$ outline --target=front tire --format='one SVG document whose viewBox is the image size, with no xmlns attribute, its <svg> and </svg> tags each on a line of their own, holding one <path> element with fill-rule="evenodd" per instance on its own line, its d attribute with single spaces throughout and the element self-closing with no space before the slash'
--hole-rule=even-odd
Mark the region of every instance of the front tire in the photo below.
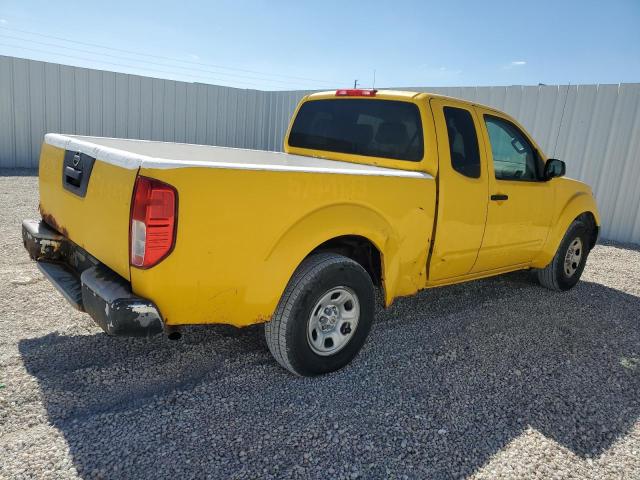
<svg viewBox="0 0 640 480">
<path fill-rule="evenodd" d="M 279 364 L 294 374 L 302 376 L 314 376 L 338 370 L 348 364 L 361 349 L 371 328 L 374 316 L 374 288 L 370 276 L 360 264 L 344 256 L 331 253 L 313 254 L 303 261 L 294 273 L 284 292 L 273 317 L 265 326 L 265 337 L 270 351 Z"/>
<path fill-rule="evenodd" d="M 539 283 L 543 286 L 551 290 L 558 291 L 565 291 L 570 289 L 577 284 L 583 272 L 590 249 L 591 233 L 588 226 L 581 220 L 575 220 L 569 227 L 554 257 L 547 267 L 537 270 L 537 275 Z"/>
</svg>

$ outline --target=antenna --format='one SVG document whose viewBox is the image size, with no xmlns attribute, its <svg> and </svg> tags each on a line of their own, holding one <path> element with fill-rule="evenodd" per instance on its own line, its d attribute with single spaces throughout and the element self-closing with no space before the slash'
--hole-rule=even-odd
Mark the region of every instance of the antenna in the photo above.
<svg viewBox="0 0 640 480">
<path fill-rule="evenodd" d="M 357 88 L 358 80 L 356 80 L 358 79 L 354 80 L 354 87 L 352 88 L 356 89 Z"/>
<path fill-rule="evenodd" d="M 375 90 L 376 73 L 376 72 L 375 68 L 373 71 L 373 79 L 372 90 Z"/>
<path fill-rule="evenodd" d="M 569 81 L 567 88 L 567 92 L 565 96 L 563 107 L 561 115 L 560 123 L 557 134 L 554 147 L 552 158 L 555 158 L 558 141 L 563 122 L 564 115 L 570 87 L 571 83 L 571 81 Z"/>
</svg>

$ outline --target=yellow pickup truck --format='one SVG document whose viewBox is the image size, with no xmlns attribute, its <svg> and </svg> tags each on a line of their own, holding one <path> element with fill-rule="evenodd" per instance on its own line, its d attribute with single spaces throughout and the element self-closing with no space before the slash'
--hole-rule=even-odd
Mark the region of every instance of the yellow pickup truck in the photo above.
<svg viewBox="0 0 640 480">
<path fill-rule="evenodd" d="M 457 283 L 524 269 L 535 269 L 541 285 L 562 292 L 578 283 L 591 247 L 596 243 L 600 221 L 590 187 L 564 177 L 565 163 L 547 157 L 514 118 L 486 106 L 427 93 L 353 89 L 306 95 L 295 111 L 284 142 L 284 153 L 150 141 L 47 134 L 42 148 L 39 170 L 41 220 L 25 220 L 22 230 L 25 247 L 44 274 L 76 308 L 86 312 L 110 335 L 150 335 L 163 332 L 176 338 L 182 325 L 223 323 L 240 327 L 264 322 L 267 345 L 278 363 L 297 375 L 315 375 L 334 371 L 351 362 L 363 345 L 373 323 L 376 286 L 386 307 L 399 297 L 412 295 L 422 289 Z"/>
</svg>

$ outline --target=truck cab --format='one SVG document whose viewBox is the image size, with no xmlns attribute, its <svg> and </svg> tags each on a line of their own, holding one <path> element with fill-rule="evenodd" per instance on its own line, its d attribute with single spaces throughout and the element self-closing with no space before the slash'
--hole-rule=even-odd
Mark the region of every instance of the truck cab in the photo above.
<svg viewBox="0 0 640 480">
<path fill-rule="evenodd" d="M 424 93 L 359 90 L 340 90 L 309 95 L 302 101 L 293 117 L 284 146 L 286 152 L 426 172 L 437 180 L 437 209 L 425 286 L 435 286 L 517 269 L 546 266 L 552 256 L 560 234 L 558 223 L 565 207 L 576 201 L 584 211 L 591 230 L 590 246 L 596 241 L 598 220 L 591 189 L 583 183 L 562 177 L 565 171 L 564 163 L 554 159 L 549 160 L 523 127 L 507 114 L 485 106 L 457 99 Z M 414 115 L 397 113 L 391 122 L 377 123 L 362 112 L 368 108 L 381 108 L 381 101 L 411 107 Z M 324 144 L 311 134 L 301 135 L 305 128 L 313 133 L 326 131 L 333 144 Z M 342 107 L 343 102 L 369 103 L 372 107 Z M 383 150 L 372 155 L 371 144 Z M 338 113 L 332 116 L 332 105 L 339 105 Z M 385 156 L 384 148 L 394 153 Z M 337 96 L 346 99 L 337 104 Z"/>
</svg>

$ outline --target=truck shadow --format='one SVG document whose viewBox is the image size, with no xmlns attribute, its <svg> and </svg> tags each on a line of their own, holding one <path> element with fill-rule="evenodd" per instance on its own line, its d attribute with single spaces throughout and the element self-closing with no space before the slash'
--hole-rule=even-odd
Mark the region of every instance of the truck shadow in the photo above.
<svg viewBox="0 0 640 480">
<path fill-rule="evenodd" d="M 282 477 L 328 478 L 357 471 L 365 478 L 465 476 L 484 466 L 492 456 L 528 431 L 535 431 L 582 458 L 602 455 L 636 423 L 640 412 L 640 298 L 596 283 L 582 282 L 571 292 L 556 295 L 534 285 L 522 273 L 423 292 L 381 313 L 364 350 L 350 367 L 331 375 L 313 379 L 294 378 L 272 362 L 259 327 L 237 333 L 228 329 L 192 327 L 180 343 L 163 340 L 112 339 L 100 334 L 85 336 L 50 335 L 21 341 L 19 347 L 27 371 L 38 380 L 50 423 L 63 433 L 78 472 L 85 477 Z"/>
</svg>

